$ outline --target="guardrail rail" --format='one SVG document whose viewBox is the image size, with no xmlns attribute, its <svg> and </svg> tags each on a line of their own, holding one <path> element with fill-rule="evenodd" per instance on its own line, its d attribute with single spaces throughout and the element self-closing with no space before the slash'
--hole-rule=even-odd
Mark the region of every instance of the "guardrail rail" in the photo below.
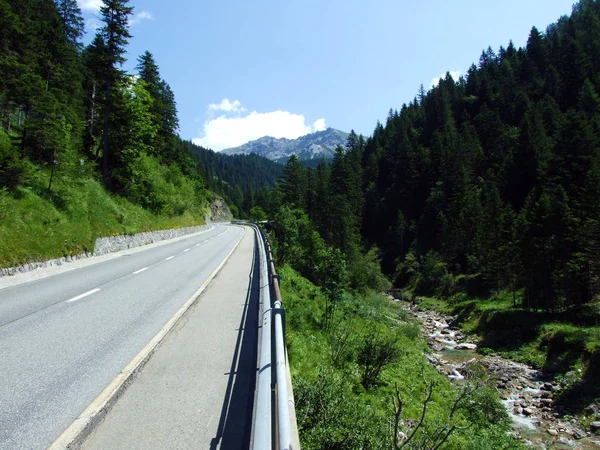
<svg viewBox="0 0 600 450">
<path fill-rule="evenodd" d="M 259 225 L 253 224 L 256 233 L 261 263 L 261 331 L 259 339 L 258 366 L 257 384 L 253 422 L 252 450 L 296 450 L 300 449 L 292 386 L 285 342 L 285 314 L 280 289 L 280 280 L 276 270 L 271 247 L 265 234 Z"/>
</svg>

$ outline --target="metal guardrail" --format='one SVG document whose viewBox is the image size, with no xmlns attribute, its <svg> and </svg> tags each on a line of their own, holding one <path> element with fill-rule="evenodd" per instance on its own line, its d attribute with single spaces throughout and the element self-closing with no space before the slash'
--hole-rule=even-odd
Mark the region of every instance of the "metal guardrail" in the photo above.
<svg viewBox="0 0 600 450">
<path fill-rule="evenodd" d="M 253 225 L 258 236 L 261 265 L 261 331 L 259 353 L 259 365 L 253 422 L 252 450 L 295 450 L 300 449 L 292 386 L 285 342 L 285 310 L 282 306 L 279 278 L 277 274 L 271 248 L 260 226 Z"/>
</svg>

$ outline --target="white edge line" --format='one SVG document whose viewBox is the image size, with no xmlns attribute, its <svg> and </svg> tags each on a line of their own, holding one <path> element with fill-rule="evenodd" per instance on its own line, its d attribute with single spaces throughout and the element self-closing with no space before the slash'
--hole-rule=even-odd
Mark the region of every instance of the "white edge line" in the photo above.
<svg viewBox="0 0 600 450">
<path fill-rule="evenodd" d="M 167 261 L 173 259 L 175 256 L 174 255 L 172 256 L 168 257 L 164 260 Z"/>
<path fill-rule="evenodd" d="M 237 248 L 245 235 L 247 227 L 242 227 L 244 231 L 235 245 L 215 270 L 204 282 L 200 287 L 150 341 L 129 363 L 120 374 L 115 377 L 81 414 L 63 432 L 46 450 L 59 450 L 79 448 L 89 434 L 101 421 L 129 385 L 131 380 L 149 359 L 157 346 L 165 337 L 178 321 L 198 299 L 200 295 L 223 267 Z"/>
<path fill-rule="evenodd" d="M 138 274 L 142 272 L 143 272 L 149 268 L 147 267 L 143 267 L 145 268 L 142 268 L 138 270 L 133 272 L 132 274 Z"/>
<path fill-rule="evenodd" d="M 66 303 L 74 302 L 88 296 L 97 292 L 101 290 L 100 288 L 96 288 L 79 295 L 68 300 L 66 300 Z"/>
</svg>

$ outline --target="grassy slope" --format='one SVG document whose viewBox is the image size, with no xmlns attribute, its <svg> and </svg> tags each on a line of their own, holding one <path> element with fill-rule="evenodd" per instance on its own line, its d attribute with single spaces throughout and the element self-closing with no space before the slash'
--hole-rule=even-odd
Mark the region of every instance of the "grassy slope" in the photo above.
<svg viewBox="0 0 600 450">
<path fill-rule="evenodd" d="M 423 392 L 422 369 L 427 380 L 435 380 L 437 385 L 430 411 L 432 418 L 438 419 L 447 415 L 455 394 L 453 386 L 431 366 L 426 363 L 425 354 L 428 350 L 417 325 L 407 320 L 406 313 L 380 295 L 372 295 L 365 298 L 347 294 L 337 311 L 338 320 L 342 318 L 351 327 L 353 338 L 357 344 L 369 327 L 378 326 L 383 333 L 393 334 L 397 338 L 401 353 L 400 360 L 384 370 L 378 384 L 366 392 L 359 380 L 359 369 L 355 356 L 350 355 L 343 367 L 334 367 L 330 351 L 330 335 L 320 327 L 325 300 L 320 290 L 288 266 L 283 266 L 280 271 L 282 282 L 282 295 L 287 311 L 288 347 L 303 449 L 334 448 L 330 440 L 353 432 L 370 445 L 361 444 L 360 448 L 391 448 L 390 420 L 393 416 L 391 400 L 397 382 L 404 402 L 403 419 L 416 419 L 420 415 Z M 444 448 L 470 449 L 518 448 L 519 444 L 505 435 L 506 423 L 501 421 L 495 425 L 478 427 L 454 435 Z M 319 403 L 318 420 L 312 422 L 310 402 Z M 497 401 L 495 391 L 485 390 L 491 402 Z M 503 408 L 496 404 L 495 408 L 500 412 Z M 346 444 L 339 448 L 355 448 Z"/>
<path fill-rule="evenodd" d="M 15 193 L 9 193 L 5 190 L 0 190 L 0 267 L 8 267 L 30 261 L 36 261 L 93 251 L 95 240 L 100 237 L 204 224 L 203 215 L 187 213 L 182 216 L 174 217 L 157 216 L 123 198 L 109 194 L 98 181 L 91 179 L 79 182 L 64 183 L 57 187 L 52 196 L 41 196 L 31 189 L 19 188 Z"/>
<path fill-rule="evenodd" d="M 558 313 L 552 314 L 528 311 L 514 307 L 512 295 L 508 293 L 503 293 L 488 299 L 472 299 L 450 304 L 434 298 L 423 298 L 420 303 L 422 306 L 458 316 L 460 326 L 469 333 L 476 335 L 481 339 L 480 348 L 482 352 L 495 351 L 508 358 L 529 364 L 567 382 L 566 388 L 562 391 L 558 402 L 568 410 L 576 414 L 581 414 L 589 403 L 600 400 L 600 386 L 597 382 L 600 376 L 600 329 L 598 305 L 589 307 L 585 310 L 578 313 Z"/>
</svg>

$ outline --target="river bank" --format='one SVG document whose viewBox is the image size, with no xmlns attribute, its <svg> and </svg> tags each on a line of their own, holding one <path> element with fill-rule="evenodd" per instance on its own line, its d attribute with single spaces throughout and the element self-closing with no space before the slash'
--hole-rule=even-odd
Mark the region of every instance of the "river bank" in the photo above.
<svg viewBox="0 0 600 450">
<path fill-rule="evenodd" d="M 423 333 L 432 352 L 427 357 L 429 361 L 440 373 L 457 382 L 467 377 L 471 366 L 476 363 L 484 367 L 491 380 L 494 384 L 513 423 L 513 432 L 515 437 L 525 444 L 536 448 L 559 449 L 600 449 L 600 436 L 594 435 L 600 424 L 593 422 L 588 430 L 577 418 L 568 415 L 555 404 L 555 398 L 566 384 L 564 380 L 560 382 L 529 366 L 494 355 L 484 355 L 477 353 L 477 341 L 465 334 L 456 324 L 456 317 L 421 308 L 417 304 L 395 300 L 422 324 Z"/>
</svg>

